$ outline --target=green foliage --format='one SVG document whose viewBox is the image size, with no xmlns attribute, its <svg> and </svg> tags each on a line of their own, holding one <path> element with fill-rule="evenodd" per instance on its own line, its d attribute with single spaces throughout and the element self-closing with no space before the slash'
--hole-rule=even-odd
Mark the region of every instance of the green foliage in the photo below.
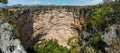
<svg viewBox="0 0 120 53">
<path fill-rule="evenodd" d="M 19 30 L 16 26 L 15 28 L 16 23 L 15 25 L 16 21 L 16 18 L 14 17 L 17 17 L 19 13 L 20 12 L 15 11 L 14 13 L 14 11 L 10 11 L 7 9 L 0 9 L 0 18 L 2 21 L 7 22 L 12 25 L 13 25 L 14 29 L 13 31 L 14 35 L 14 38 L 19 38 L 20 34 L 19 35 Z"/>
<path fill-rule="evenodd" d="M 0 0 L 0 4 L 1 3 L 7 4 L 8 2 L 8 0 Z"/>
<path fill-rule="evenodd" d="M 16 21 L 14 13 L 15 15 L 15 12 L 11 11 L 10 11 L 7 9 L 1 9 L 0 12 L 0 16 L 1 14 L 0 19 L 1 19 L 5 22 L 8 22 L 13 25 L 15 22 Z"/>
<path fill-rule="evenodd" d="M 61 45 L 59 45 L 57 40 L 45 40 L 41 41 L 41 43 L 37 44 L 34 45 L 34 50 L 38 53 L 68 53 L 70 51 L 65 47 L 64 47 Z"/>
<path fill-rule="evenodd" d="M 15 29 L 14 27 L 13 34 L 14 32 L 14 37 L 15 39 L 20 37 L 19 30 L 17 27 Z"/>
<path fill-rule="evenodd" d="M 67 44 L 70 46 L 74 46 L 76 44 L 74 44 L 77 40 L 76 41 L 75 37 L 71 37 L 70 39 L 69 37 Z"/>
<path fill-rule="evenodd" d="M 109 25 L 106 29 L 106 32 L 110 32 L 111 30 L 110 26 Z"/>
<path fill-rule="evenodd" d="M 90 39 L 90 44 L 93 44 L 94 45 L 98 43 L 101 39 L 102 32 L 98 32 L 98 34 Z"/>
<path fill-rule="evenodd" d="M 86 46 L 84 52 L 85 53 L 96 53 L 93 47 L 89 45 L 90 46 Z"/>
<path fill-rule="evenodd" d="M 88 24 L 88 22 L 85 22 L 84 24 L 83 22 L 82 29 L 86 29 L 86 28 Z"/>
<path fill-rule="evenodd" d="M 78 38 L 76 37 L 72 37 L 68 39 L 68 43 L 67 43 L 70 47 L 71 45 L 70 52 L 71 53 L 79 53 L 80 47 L 78 43 Z"/>
<path fill-rule="evenodd" d="M 100 47 L 96 44 L 100 43 L 98 42 L 102 40 L 101 39 L 102 32 L 98 32 L 97 35 L 96 35 L 91 38 L 90 39 L 88 43 L 90 43 L 86 45 L 82 48 L 82 52 L 85 53 L 97 53 L 95 52 L 99 50 L 95 49 L 96 48 Z"/>
<path fill-rule="evenodd" d="M 120 0 L 118 1 L 116 1 L 111 3 L 111 8 L 112 8 L 114 12 L 120 12 L 119 8 L 120 10 Z"/>
<path fill-rule="evenodd" d="M 70 49 L 70 53 L 77 53 L 77 48 L 75 48 L 71 47 Z"/>
<path fill-rule="evenodd" d="M 93 6 L 92 9 L 94 10 L 90 15 L 89 20 L 83 24 L 83 29 L 86 29 L 87 26 L 97 26 L 99 22 L 100 23 L 106 18 L 102 18 L 107 14 L 110 13 L 110 6 L 102 5 L 101 8 L 98 4 L 98 6 Z"/>
<path fill-rule="evenodd" d="M 97 24 L 97 23 L 101 21 L 103 15 L 107 14 L 108 12 L 109 14 L 109 8 L 105 6 L 104 8 L 104 6 L 101 8 L 96 7 L 94 10 L 94 12 L 92 12 L 92 14 L 90 16 L 89 24 L 93 26 Z"/>
</svg>

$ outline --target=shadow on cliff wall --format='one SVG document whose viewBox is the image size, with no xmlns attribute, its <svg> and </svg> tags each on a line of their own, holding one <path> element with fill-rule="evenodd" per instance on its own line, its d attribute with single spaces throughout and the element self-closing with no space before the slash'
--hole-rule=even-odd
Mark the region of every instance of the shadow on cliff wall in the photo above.
<svg viewBox="0 0 120 53">
<path fill-rule="evenodd" d="M 20 37 L 20 39 L 24 48 L 31 51 L 32 50 L 34 50 L 32 48 L 34 44 L 38 41 L 39 41 L 39 38 L 44 36 L 41 36 L 46 34 L 37 34 L 37 35 L 34 39 L 33 36 L 34 33 L 33 24 L 34 23 L 33 16 L 35 16 L 30 14 L 33 13 L 28 10 L 25 11 L 21 14 L 17 17 L 19 17 L 16 23 L 16 25 L 19 29 Z M 82 10 L 79 12 L 80 14 L 78 18 L 78 19 L 83 18 L 84 20 L 84 17 L 86 22 L 89 18 L 88 16 L 90 15 L 91 11 L 92 10 Z M 79 36 L 80 35 L 80 31 L 79 28 L 73 28 L 77 31 L 78 31 Z M 34 52 L 30 52 L 28 53 L 32 53 Z M 37 10 L 36 12 L 38 12 Z M 79 21 L 81 21 L 80 19 Z M 76 25 L 75 27 L 77 27 Z"/>
<path fill-rule="evenodd" d="M 25 47 L 25 49 L 30 46 L 28 44 L 28 39 L 29 41 L 32 37 L 33 32 L 34 34 L 33 27 L 33 21 L 32 17 L 30 17 L 29 13 L 31 12 L 27 11 L 29 10 L 25 11 L 17 17 L 19 17 L 19 18 L 16 23 L 17 27 L 19 28 L 20 38 L 21 41 L 23 46 Z"/>
<path fill-rule="evenodd" d="M 37 37 L 33 38 L 33 36 L 32 35 L 34 34 L 33 25 L 33 21 L 34 23 L 33 18 L 33 16 L 29 14 L 32 13 L 28 10 L 25 11 L 23 13 L 18 16 L 19 17 L 16 23 L 16 25 L 19 29 L 20 37 L 21 43 L 25 49 L 31 50 L 34 44 L 38 41 L 39 41 L 39 38 L 43 36 L 40 36 L 43 34 L 38 34 Z"/>
</svg>

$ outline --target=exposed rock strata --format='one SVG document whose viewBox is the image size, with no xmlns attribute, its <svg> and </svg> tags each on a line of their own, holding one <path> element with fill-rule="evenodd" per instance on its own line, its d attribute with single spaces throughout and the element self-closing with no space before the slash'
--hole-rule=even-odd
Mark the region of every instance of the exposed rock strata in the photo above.
<svg viewBox="0 0 120 53">
<path fill-rule="evenodd" d="M 84 19 L 82 18 L 77 18 L 77 17 L 75 18 L 73 14 L 74 12 L 63 11 L 51 10 L 53 11 L 39 12 L 37 11 L 30 13 L 29 12 L 24 14 L 20 15 L 18 21 L 17 20 L 17 25 L 20 29 L 20 33 L 21 35 L 20 40 L 21 38 L 22 44 L 23 44 L 25 48 L 27 48 L 31 45 L 36 41 L 44 39 L 57 39 L 60 45 L 67 46 L 69 49 L 69 46 L 67 44 L 67 40 L 71 37 L 77 37 L 79 35 L 79 31 L 81 30 L 81 23 L 85 22 L 84 21 Z M 78 28 L 79 30 L 77 30 Z M 83 22 L 80 22 L 81 21 Z"/>
</svg>

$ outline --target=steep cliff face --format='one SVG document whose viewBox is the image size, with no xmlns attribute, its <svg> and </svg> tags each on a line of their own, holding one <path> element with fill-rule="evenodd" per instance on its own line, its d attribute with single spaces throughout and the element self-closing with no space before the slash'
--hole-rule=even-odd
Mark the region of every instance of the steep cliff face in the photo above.
<svg viewBox="0 0 120 53">
<path fill-rule="evenodd" d="M 78 17 L 74 17 L 74 12 L 63 11 L 53 10 L 52 11 L 48 11 L 42 12 L 38 11 L 30 12 L 25 13 L 20 15 L 18 21 L 17 20 L 17 25 L 20 29 L 20 36 L 21 34 L 20 38 L 24 47 L 27 48 L 29 47 L 37 41 L 44 39 L 57 39 L 59 44 L 65 46 L 67 46 L 69 49 L 69 46 L 67 44 L 68 39 L 72 37 L 76 37 L 79 36 L 80 31 L 82 27 L 81 24 L 82 23 L 84 22 L 83 16 L 82 18 Z"/>
</svg>

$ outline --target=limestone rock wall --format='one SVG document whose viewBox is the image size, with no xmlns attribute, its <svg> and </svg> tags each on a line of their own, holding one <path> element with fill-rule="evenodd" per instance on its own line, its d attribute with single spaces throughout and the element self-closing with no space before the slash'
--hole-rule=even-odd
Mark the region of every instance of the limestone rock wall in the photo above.
<svg viewBox="0 0 120 53">
<path fill-rule="evenodd" d="M 26 52 L 21 44 L 20 40 L 18 39 L 13 39 L 13 31 L 12 33 L 13 28 L 10 24 L 2 22 L 1 20 L 0 22 L 0 49 L 1 49 L 0 53 L 26 53 Z"/>
<path fill-rule="evenodd" d="M 28 12 L 20 15 L 18 20 L 17 21 L 16 25 L 17 23 L 17 25 L 20 29 L 20 36 L 21 34 L 20 38 L 24 47 L 27 48 L 34 44 L 36 42 L 43 39 L 57 39 L 60 45 L 67 46 L 69 49 L 69 46 L 67 44 L 67 40 L 72 37 L 77 37 L 79 35 L 79 31 L 80 31 L 82 27 L 81 24 L 82 23 L 84 22 L 84 19 L 79 17 L 74 17 L 74 12 L 70 11 L 65 11 L 52 10 L 50 11 L 41 12 L 41 11 Z M 80 22 L 81 21 L 83 22 Z"/>
</svg>

